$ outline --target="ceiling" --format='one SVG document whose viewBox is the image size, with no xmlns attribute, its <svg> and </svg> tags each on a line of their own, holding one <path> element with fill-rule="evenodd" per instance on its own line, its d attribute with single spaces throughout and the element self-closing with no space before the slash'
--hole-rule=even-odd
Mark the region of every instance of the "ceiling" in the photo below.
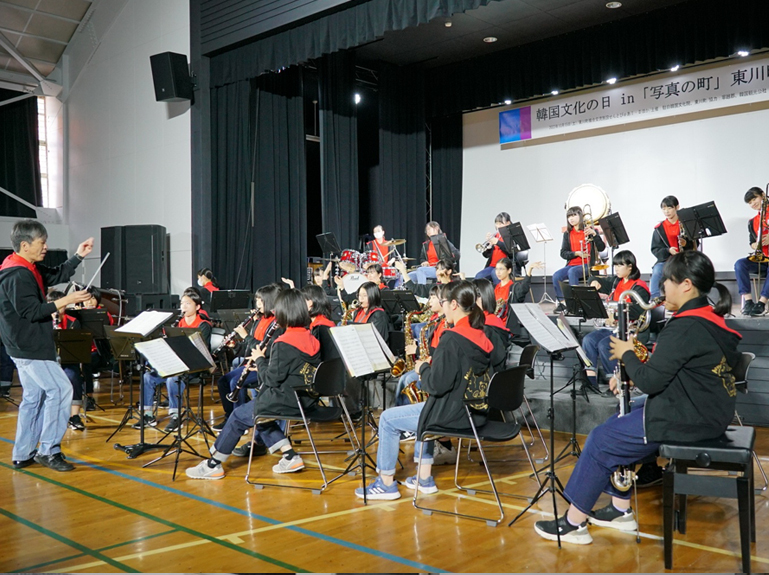
<svg viewBox="0 0 769 575">
<path fill-rule="evenodd" d="M 606 8 L 607 0 L 497 0 L 473 10 L 450 17 L 451 27 L 445 27 L 446 18 L 440 18 L 423 25 L 403 30 L 385 33 L 383 38 L 356 49 L 357 62 L 362 65 L 383 61 L 398 65 L 420 63 L 429 68 L 485 55 L 505 49 L 662 8 L 679 3 L 685 0 L 621 0 L 621 8 L 611 9 Z M 485 43 L 483 39 L 490 36 L 499 39 L 492 43 Z"/>
<path fill-rule="evenodd" d="M 0 0 L 0 79 L 15 82 L 29 80 L 33 85 L 39 82 L 35 72 L 44 78 L 54 70 L 70 40 L 91 8 L 92 0 Z M 26 67 L 22 60 L 33 69 Z"/>
</svg>

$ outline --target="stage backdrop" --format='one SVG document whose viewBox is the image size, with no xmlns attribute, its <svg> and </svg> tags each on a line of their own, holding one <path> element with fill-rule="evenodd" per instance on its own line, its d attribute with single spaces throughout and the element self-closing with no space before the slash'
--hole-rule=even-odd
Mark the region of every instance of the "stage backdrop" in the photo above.
<svg viewBox="0 0 769 575">
<path fill-rule="evenodd" d="M 463 270 L 469 274 L 480 270 L 486 261 L 473 248 L 492 229 L 494 216 L 501 211 L 508 211 L 514 220 L 526 225 L 544 222 L 555 239 L 547 244 L 547 275 L 566 264 L 559 256 L 562 228 L 565 224 L 565 203 L 572 189 L 582 184 L 590 183 L 600 187 L 608 194 L 613 212 L 620 212 L 631 241 L 621 247 L 634 251 L 643 273 L 649 273 L 655 260 L 650 250 L 653 227 L 663 218 L 659 205 L 663 197 L 674 194 L 684 207 L 715 200 L 728 231 L 726 235 L 704 241 L 704 250 L 714 262 L 717 271 L 732 271 L 735 259 L 749 255 L 747 219 L 757 214 L 743 202 L 744 193 L 752 186 L 765 187 L 769 179 L 769 171 L 765 159 L 769 154 L 765 128 L 769 123 L 769 100 L 703 114 L 670 117 L 595 131 L 531 142 L 500 146 L 499 108 L 464 115 L 462 238 Z M 528 235 L 532 248 L 530 260 L 544 259 L 544 247 Z"/>
</svg>

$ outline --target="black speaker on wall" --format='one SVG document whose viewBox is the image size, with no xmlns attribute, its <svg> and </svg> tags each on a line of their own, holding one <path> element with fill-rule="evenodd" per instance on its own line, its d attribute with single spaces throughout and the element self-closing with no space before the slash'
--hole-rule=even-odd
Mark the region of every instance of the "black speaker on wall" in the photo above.
<svg viewBox="0 0 769 575">
<path fill-rule="evenodd" d="M 156 101 L 177 102 L 192 100 L 192 83 L 189 72 L 186 55 L 170 52 L 150 56 L 151 65 Z"/>
<path fill-rule="evenodd" d="M 167 294 L 169 290 L 169 271 L 170 265 L 167 234 L 165 226 L 155 225 L 133 225 L 103 228 L 101 232 L 102 246 L 102 256 L 110 251 L 110 256 L 105 263 L 101 273 L 101 287 L 118 289 L 133 294 Z"/>
<path fill-rule="evenodd" d="M 102 259 L 108 253 L 110 254 L 109 258 L 105 261 L 101 271 L 101 279 L 100 283 L 103 288 L 125 290 L 123 253 L 123 226 L 116 226 L 101 228 L 101 255 Z"/>
</svg>

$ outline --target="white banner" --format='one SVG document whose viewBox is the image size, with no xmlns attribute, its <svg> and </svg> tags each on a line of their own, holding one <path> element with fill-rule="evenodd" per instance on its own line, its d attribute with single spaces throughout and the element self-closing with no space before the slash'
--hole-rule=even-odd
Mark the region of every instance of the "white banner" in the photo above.
<svg viewBox="0 0 769 575">
<path fill-rule="evenodd" d="M 553 98 L 528 106 L 500 112 L 499 117 L 500 144 L 529 140 L 653 119 L 764 101 L 768 100 L 769 76 L 769 58 L 749 62 L 733 61 L 721 67 L 683 73 L 672 73 L 659 76 L 647 82 L 614 87 L 594 92 L 559 98 Z"/>
</svg>

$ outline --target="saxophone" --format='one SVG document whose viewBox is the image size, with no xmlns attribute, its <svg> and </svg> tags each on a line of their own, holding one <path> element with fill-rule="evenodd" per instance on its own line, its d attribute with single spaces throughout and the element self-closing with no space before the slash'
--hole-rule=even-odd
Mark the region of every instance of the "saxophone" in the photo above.
<svg viewBox="0 0 769 575">
<path fill-rule="evenodd" d="M 341 325 L 346 326 L 347 324 L 358 310 L 360 306 L 358 300 L 353 300 L 348 307 L 340 297 L 340 304 L 343 310 L 343 314 L 341 320 Z"/>
<path fill-rule="evenodd" d="M 421 309 L 407 313 L 404 318 L 403 326 L 404 328 L 404 343 L 406 348 L 414 343 L 413 333 L 411 327 L 414 322 L 418 323 L 427 318 L 423 317 L 430 312 L 429 304 L 425 304 Z M 413 370 L 416 358 L 412 355 L 408 354 L 404 354 L 404 358 L 398 358 L 393 365 L 391 369 L 391 376 L 398 377 L 407 372 Z"/>
<path fill-rule="evenodd" d="M 418 355 L 420 359 L 427 360 L 430 356 L 428 333 L 431 328 L 440 322 L 446 320 L 442 317 L 439 317 L 426 323 L 420 332 L 419 337 Z M 428 396 L 426 392 L 419 387 L 416 382 L 411 382 L 403 389 L 401 393 L 406 396 L 411 404 L 426 402 Z"/>
</svg>

